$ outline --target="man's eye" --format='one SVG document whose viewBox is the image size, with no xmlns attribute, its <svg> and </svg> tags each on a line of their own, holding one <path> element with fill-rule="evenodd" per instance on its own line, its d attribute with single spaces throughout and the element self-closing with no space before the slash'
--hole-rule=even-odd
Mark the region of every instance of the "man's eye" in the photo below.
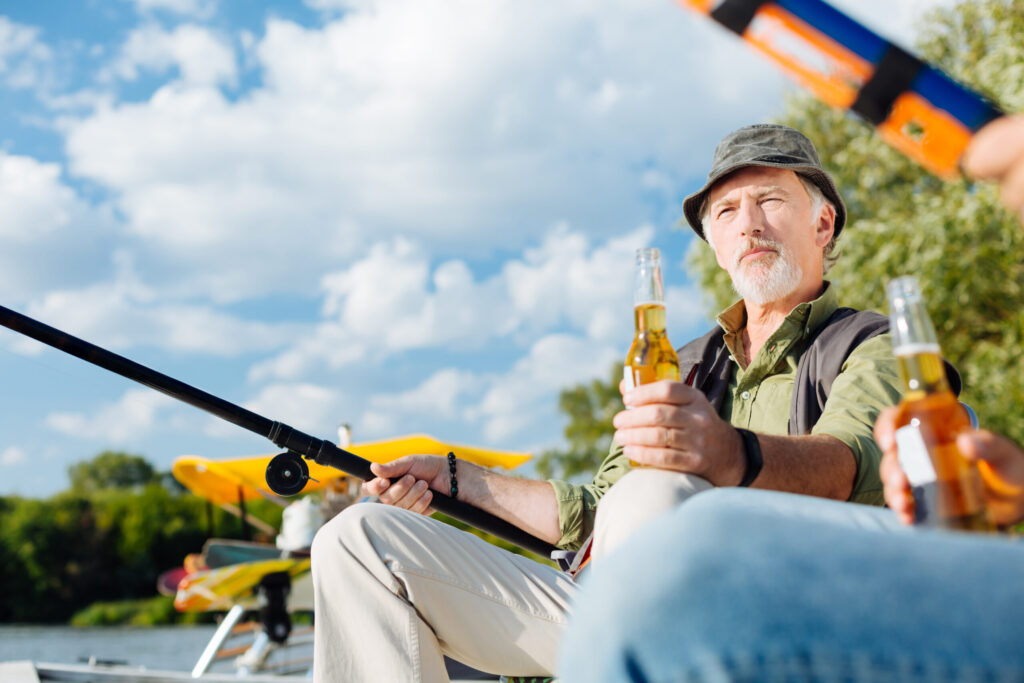
<svg viewBox="0 0 1024 683">
<path fill-rule="evenodd" d="M 719 210 L 715 218 L 721 218 L 732 212 L 734 209 L 731 207 L 726 207 Z"/>
</svg>

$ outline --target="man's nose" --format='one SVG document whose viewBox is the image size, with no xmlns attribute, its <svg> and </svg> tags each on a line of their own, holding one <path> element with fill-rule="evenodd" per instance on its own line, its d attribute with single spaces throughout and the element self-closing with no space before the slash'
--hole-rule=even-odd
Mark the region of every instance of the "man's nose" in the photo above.
<svg viewBox="0 0 1024 683">
<path fill-rule="evenodd" d="M 753 235 L 760 235 L 764 229 L 764 215 L 758 202 L 753 200 L 743 200 L 738 207 L 737 226 L 740 230 L 742 235 L 746 236 Z"/>
</svg>

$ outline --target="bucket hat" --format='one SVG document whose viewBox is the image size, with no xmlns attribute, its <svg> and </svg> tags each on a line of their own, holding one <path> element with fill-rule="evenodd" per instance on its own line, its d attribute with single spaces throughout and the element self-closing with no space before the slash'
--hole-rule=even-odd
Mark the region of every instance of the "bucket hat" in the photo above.
<svg viewBox="0 0 1024 683">
<path fill-rule="evenodd" d="M 834 182 L 831 177 L 823 168 L 812 142 L 797 130 L 777 124 L 757 124 L 738 129 L 724 137 L 718 144 L 715 150 L 712 168 L 703 187 L 686 198 L 683 203 L 684 214 L 690 226 L 701 238 L 706 240 L 700 220 L 700 211 L 714 184 L 727 175 L 745 167 L 758 166 L 789 169 L 806 178 L 818 187 L 835 208 L 834 236 L 838 237 L 846 221 L 846 209 Z"/>
</svg>

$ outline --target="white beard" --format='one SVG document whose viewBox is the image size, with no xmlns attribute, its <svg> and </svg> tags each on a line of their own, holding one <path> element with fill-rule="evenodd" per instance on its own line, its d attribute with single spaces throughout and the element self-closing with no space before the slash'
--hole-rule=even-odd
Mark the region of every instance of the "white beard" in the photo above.
<svg viewBox="0 0 1024 683">
<path fill-rule="evenodd" d="M 736 250 L 730 275 L 736 292 L 745 300 L 756 305 L 761 305 L 783 299 L 797 289 L 802 278 L 802 269 L 792 256 L 781 244 L 767 238 L 753 238 L 748 240 Z M 740 264 L 741 255 L 753 248 L 767 248 L 775 250 L 776 254 L 765 254 L 750 262 Z"/>
</svg>

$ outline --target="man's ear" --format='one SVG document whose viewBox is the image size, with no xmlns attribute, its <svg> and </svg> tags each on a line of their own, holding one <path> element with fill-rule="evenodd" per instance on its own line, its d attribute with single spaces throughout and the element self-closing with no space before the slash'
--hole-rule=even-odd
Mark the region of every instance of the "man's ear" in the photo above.
<svg viewBox="0 0 1024 683">
<path fill-rule="evenodd" d="M 834 231 L 836 212 L 834 207 L 829 202 L 824 202 L 821 210 L 819 214 L 816 229 L 815 243 L 819 246 L 823 248 L 827 245 L 832 238 Z"/>
</svg>

